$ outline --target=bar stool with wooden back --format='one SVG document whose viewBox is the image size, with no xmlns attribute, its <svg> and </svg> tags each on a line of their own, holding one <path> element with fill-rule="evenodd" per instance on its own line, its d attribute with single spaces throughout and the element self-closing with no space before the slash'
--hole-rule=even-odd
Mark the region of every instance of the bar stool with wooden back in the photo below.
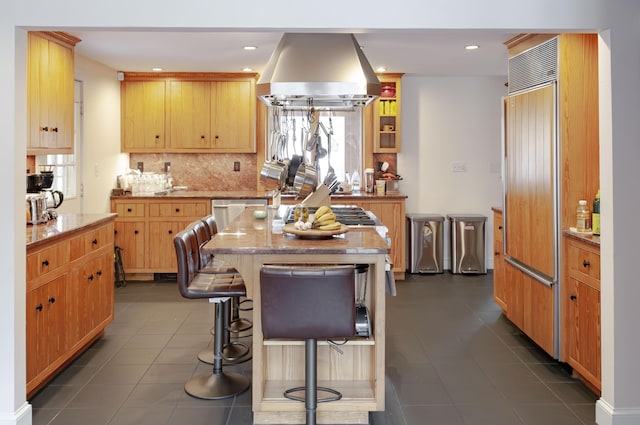
<svg viewBox="0 0 640 425">
<path fill-rule="evenodd" d="M 226 280 L 217 279 L 215 274 L 198 273 L 200 251 L 195 234 L 192 229 L 188 228 L 177 234 L 174 238 L 174 244 L 177 256 L 178 270 L 177 278 L 179 291 L 184 298 L 193 299 L 208 299 L 215 304 L 215 331 L 213 347 L 214 361 L 212 375 L 197 375 L 188 380 L 184 387 L 186 393 L 194 397 L 204 399 L 220 399 L 232 397 L 245 391 L 250 387 L 251 382 L 250 378 L 242 374 L 223 371 L 222 356 L 224 337 L 225 332 L 223 330 L 227 322 L 224 305 L 229 303 L 230 298 L 234 296 L 246 296 L 246 288 L 244 284 Z"/>
<path fill-rule="evenodd" d="M 265 339 L 305 339 L 305 386 L 287 389 L 283 395 L 290 399 L 305 402 L 306 425 L 316 425 L 317 402 L 338 401 L 342 396 L 337 390 L 317 386 L 317 339 L 349 338 L 355 335 L 355 287 L 354 283 L 355 275 L 353 266 L 334 265 L 310 266 L 288 266 L 266 265 L 261 270 L 260 277 L 261 311 L 262 331 Z M 318 399 L 317 391 L 329 392 L 332 396 Z M 305 396 L 301 397 L 292 394 L 304 390 Z"/>
</svg>

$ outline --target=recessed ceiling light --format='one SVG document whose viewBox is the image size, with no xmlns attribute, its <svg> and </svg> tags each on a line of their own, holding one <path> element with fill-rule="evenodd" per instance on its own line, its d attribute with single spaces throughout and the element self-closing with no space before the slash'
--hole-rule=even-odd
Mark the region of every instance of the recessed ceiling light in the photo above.
<svg viewBox="0 0 640 425">
<path fill-rule="evenodd" d="M 243 46 L 243 49 L 246 50 L 256 50 L 257 48 L 256 46 L 246 45 L 248 46 Z"/>
<path fill-rule="evenodd" d="M 375 70 L 378 72 L 385 72 L 388 70 L 384 67 L 379 67 Z"/>
<path fill-rule="evenodd" d="M 465 46 L 465 49 L 468 50 L 474 50 L 479 49 L 480 46 L 478 45 L 469 45 Z"/>
<path fill-rule="evenodd" d="M 249 72 L 253 71 L 253 69 L 249 67 L 243 67 L 242 70 L 244 72 Z"/>
<path fill-rule="evenodd" d="M 153 69 L 152 67 L 152 71 L 159 72 L 159 71 L 163 71 L 163 68 L 158 67 L 154 67 Z"/>
</svg>

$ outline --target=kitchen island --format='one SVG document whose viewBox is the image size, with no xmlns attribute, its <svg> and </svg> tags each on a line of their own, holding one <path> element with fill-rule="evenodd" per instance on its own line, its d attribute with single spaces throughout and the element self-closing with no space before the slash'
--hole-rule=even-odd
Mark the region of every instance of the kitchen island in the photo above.
<svg viewBox="0 0 640 425">
<path fill-rule="evenodd" d="M 341 391 L 344 397 L 339 401 L 318 404 L 318 423 L 332 424 L 349 423 L 368 423 L 368 411 L 384 411 L 385 405 L 385 257 L 389 250 L 384 240 L 373 227 L 353 227 L 345 234 L 326 239 L 305 239 L 287 234 L 274 234 L 270 231 L 269 218 L 262 220 L 253 218 L 253 208 L 248 208 L 236 219 L 202 248 L 237 269 L 245 281 L 248 297 L 253 299 L 253 358 L 252 395 L 253 423 L 258 424 L 288 424 L 305 423 L 304 403 L 288 400 L 282 395 L 285 389 L 304 384 L 304 341 L 263 340 L 261 329 L 259 278 L 260 269 L 265 264 L 369 264 L 366 304 L 370 311 L 372 331 L 370 338 L 354 337 L 336 351 L 326 342 L 318 341 L 318 384 Z M 278 215 L 287 208 L 278 209 Z"/>
</svg>

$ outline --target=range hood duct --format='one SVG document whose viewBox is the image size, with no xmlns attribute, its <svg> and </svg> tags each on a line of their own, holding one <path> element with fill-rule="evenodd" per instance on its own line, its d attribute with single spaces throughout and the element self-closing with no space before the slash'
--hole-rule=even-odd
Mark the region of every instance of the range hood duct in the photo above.
<svg viewBox="0 0 640 425">
<path fill-rule="evenodd" d="M 257 96 L 268 105 L 296 109 L 349 109 L 365 106 L 381 94 L 381 85 L 353 34 L 285 33 L 268 62 L 265 69 L 256 86 Z"/>
</svg>

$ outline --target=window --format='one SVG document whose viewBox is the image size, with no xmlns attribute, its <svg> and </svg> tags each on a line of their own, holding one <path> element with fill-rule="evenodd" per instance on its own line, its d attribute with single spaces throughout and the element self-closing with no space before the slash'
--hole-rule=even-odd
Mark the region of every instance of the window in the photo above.
<svg viewBox="0 0 640 425">
<path fill-rule="evenodd" d="M 271 107 L 270 112 L 268 145 L 266 150 L 268 159 L 289 159 L 296 155 L 302 155 L 306 162 L 317 166 L 319 170 L 319 183 L 324 180 L 331 166 L 339 181 L 345 180 L 346 173 L 350 175 L 356 170 L 361 175 L 363 150 L 363 134 L 362 130 L 363 112 L 361 108 L 348 111 L 294 111 L 281 108 Z M 315 118 L 318 122 L 315 138 L 312 133 Z"/>
</svg>

